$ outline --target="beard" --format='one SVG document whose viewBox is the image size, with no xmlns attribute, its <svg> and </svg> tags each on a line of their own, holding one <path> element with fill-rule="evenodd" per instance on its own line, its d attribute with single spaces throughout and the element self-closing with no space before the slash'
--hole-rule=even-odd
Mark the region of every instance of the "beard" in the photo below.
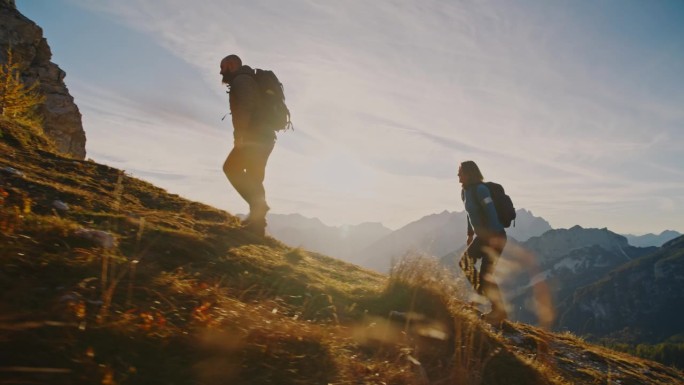
<svg viewBox="0 0 684 385">
<path fill-rule="evenodd" d="M 222 81 L 223 84 L 230 84 L 234 76 L 229 72 L 227 72 L 223 74 Z"/>
</svg>

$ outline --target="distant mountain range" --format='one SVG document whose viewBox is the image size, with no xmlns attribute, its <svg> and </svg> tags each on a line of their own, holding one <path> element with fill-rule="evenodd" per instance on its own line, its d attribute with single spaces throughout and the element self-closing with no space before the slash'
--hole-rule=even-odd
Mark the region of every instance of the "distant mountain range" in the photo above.
<svg viewBox="0 0 684 385">
<path fill-rule="evenodd" d="M 676 231 L 666 230 L 657 235 L 652 233 L 639 236 L 628 234 L 623 235 L 627 238 L 630 245 L 640 247 L 656 246 L 660 247 L 667 242 L 678 237 L 682 235 L 682 234 Z"/>
<path fill-rule="evenodd" d="M 440 213 L 428 215 L 394 231 L 378 223 L 365 223 L 347 226 L 329 226 L 315 218 L 307 218 L 297 214 L 269 214 L 267 233 L 294 247 L 300 246 L 304 248 L 322 253 L 381 272 L 386 272 L 390 269 L 392 261 L 412 252 L 440 256 L 453 251 L 462 246 L 466 239 L 466 212 L 454 212 L 444 211 Z M 541 217 L 535 217 L 530 211 L 522 209 L 517 211 L 517 218 L 514 226 L 506 230 L 510 237 L 520 240 L 525 240 L 533 236 L 539 235 L 551 229 L 549 223 Z"/>
<path fill-rule="evenodd" d="M 269 214 L 267 232 L 284 243 L 294 247 L 299 247 L 318 252 L 347 261 L 355 261 L 361 250 L 377 240 L 393 232 L 379 223 L 365 223 L 347 226 L 329 226 L 316 218 L 308 218 L 298 214 Z"/>
<path fill-rule="evenodd" d="M 674 336 L 681 336 L 684 331 L 684 306 L 684 235 L 665 243 L 661 248 L 621 265 L 590 284 L 576 290 L 571 297 L 567 297 L 559 306 L 560 311 L 558 322 L 559 326 L 579 333 L 612 338 L 630 343 L 639 343 L 643 342 L 656 343 L 662 342 Z"/>
<path fill-rule="evenodd" d="M 608 336 L 618 341 L 631 342 L 646 341 L 656 343 L 684 331 L 680 321 L 684 315 L 675 304 L 684 303 L 684 262 L 684 238 L 676 230 L 638 236 L 617 234 L 607 229 L 584 228 L 577 226 L 567 229 L 552 229 L 546 220 L 523 209 L 517 211 L 516 225 L 506 230 L 510 240 L 497 267 L 496 273 L 513 320 L 536 324 L 542 311 L 553 319 L 552 328 L 599 337 Z M 346 226 L 329 226 L 315 218 L 307 218 L 297 214 L 269 214 L 267 232 L 292 247 L 301 247 L 328 255 L 384 273 L 388 272 L 393 261 L 409 253 L 434 255 L 459 275 L 456 263 L 463 251 L 466 237 L 466 212 L 443 212 L 425 216 L 394 231 L 377 222 Z M 550 308 L 542 309 L 545 300 Z"/>
<path fill-rule="evenodd" d="M 556 229 L 519 243 L 514 241 L 507 246 L 497 268 L 496 275 L 507 302 L 512 320 L 535 324 L 543 317 L 552 316 L 552 328 L 599 338 L 608 337 L 614 341 L 630 343 L 658 343 L 684 333 L 684 311 L 679 304 L 684 303 L 684 235 L 669 241 L 662 246 L 637 247 L 629 244 L 626 237 L 605 229 L 589 229 L 576 226 L 569 229 Z M 460 253 L 455 252 L 441 260 L 450 265 Z"/>
<path fill-rule="evenodd" d="M 514 246 L 506 248 L 502 262 L 497 270 L 497 278 L 504 292 L 515 320 L 535 324 L 542 311 L 551 310 L 557 318 L 564 310 L 561 304 L 571 298 L 578 289 L 602 279 L 608 272 L 615 268 L 656 250 L 656 247 L 642 248 L 629 245 L 625 237 L 605 229 L 586 229 L 579 226 L 575 226 L 569 229 L 560 229 L 552 230 Z M 539 292 L 550 295 L 552 309 L 540 309 Z"/>
<path fill-rule="evenodd" d="M 390 268 L 393 260 L 397 260 L 408 253 L 418 253 L 440 257 L 464 246 L 467 236 L 467 218 L 465 212 L 451 212 L 445 211 L 439 214 L 429 215 L 407 225 L 380 239 L 362 251 L 361 255 L 364 259 L 359 261 L 360 265 L 382 272 L 387 272 Z M 525 240 L 533 236 L 540 235 L 552 228 L 544 218 L 536 217 L 529 211 L 521 209 L 517 211 L 515 225 L 506 230 L 510 238 L 521 240 Z"/>
<path fill-rule="evenodd" d="M 304 248 L 331 256 L 381 272 L 387 272 L 390 268 L 393 260 L 399 259 L 408 253 L 419 253 L 444 258 L 448 255 L 453 260 L 462 250 L 466 237 L 466 213 L 445 211 L 425 216 L 396 230 L 392 230 L 376 222 L 369 222 L 356 225 L 332 226 L 327 225 L 317 218 L 308 218 L 298 214 L 269 214 L 267 230 L 269 234 L 291 246 Z M 552 229 L 550 225 L 544 218 L 535 216 L 529 210 L 521 209 L 517 211 L 517 218 L 513 226 L 507 229 L 509 243 L 524 242 L 533 237 L 537 237 Z M 640 236 L 625 235 L 629 245 L 639 247 L 658 246 L 682 234 L 675 231 L 667 230 L 658 235 L 650 234 Z M 570 245 L 562 245 L 550 238 L 537 241 L 553 243 L 560 250 L 567 250 Z M 575 241 L 584 245 L 594 243 L 590 238 Z"/>
</svg>

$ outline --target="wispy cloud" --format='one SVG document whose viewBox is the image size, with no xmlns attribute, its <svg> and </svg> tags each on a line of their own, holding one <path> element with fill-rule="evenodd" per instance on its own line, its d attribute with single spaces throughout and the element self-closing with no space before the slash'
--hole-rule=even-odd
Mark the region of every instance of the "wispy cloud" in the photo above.
<svg viewBox="0 0 684 385">
<path fill-rule="evenodd" d="M 73 3 L 141 32 L 195 72 L 170 74 L 159 68 L 166 79 L 191 77 L 201 82 L 167 81 L 160 91 L 132 97 L 124 91 L 77 85 L 88 125 L 91 154 L 127 159 L 126 166 L 139 169 L 141 173 L 184 174 L 201 179 L 204 200 L 231 210 L 241 202 L 223 182 L 219 167 L 230 145 L 230 128 L 214 119 L 226 111 L 226 97 L 219 83 L 218 62 L 226 53 L 239 53 L 249 65 L 275 69 L 285 86 L 297 131 L 282 135 L 268 167 L 268 189 L 281 211 L 296 211 L 334 223 L 379 220 L 395 227 L 435 210 L 460 209 L 455 172 L 458 162 L 469 158 L 479 162 L 488 177 L 502 181 L 515 195 L 517 204 L 550 218 L 553 223 L 615 226 L 628 229 L 624 219 L 611 220 L 618 208 L 634 214 L 656 193 L 664 198 L 657 211 L 667 218 L 684 215 L 675 203 L 684 193 L 684 187 L 670 180 L 682 174 L 684 84 L 674 68 L 684 63 L 682 42 L 666 42 L 647 14 L 655 9 L 637 12 L 616 2 L 609 15 L 604 8 L 588 4 L 563 3 L 513 4 L 503 1 L 457 2 L 421 1 L 367 2 L 355 1 L 336 2 L 255 0 L 251 1 L 205 1 L 190 5 L 186 0 L 106 2 L 83 0 Z M 622 18 L 648 23 L 652 34 L 625 40 Z M 653 52 L 651 40 L 667 52 Z M 167 186 L 179 187 L 166 178 Z M 647 225 L 634 223 L 633 230 Z"/>
</svg>

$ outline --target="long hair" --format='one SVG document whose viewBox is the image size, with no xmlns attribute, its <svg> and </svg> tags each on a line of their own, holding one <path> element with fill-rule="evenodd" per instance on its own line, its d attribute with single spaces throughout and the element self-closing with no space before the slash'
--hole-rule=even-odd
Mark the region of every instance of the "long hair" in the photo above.
<svg viewBox="0 0 684 385">
<path fill-rule="evenodd" d="M 479 183 L 485 180 L 478 166 L 474 161 L 469 160 L 461 163 L 460 165 L 462 173 L 467 176 L 467 184 Z"/>
</svg>

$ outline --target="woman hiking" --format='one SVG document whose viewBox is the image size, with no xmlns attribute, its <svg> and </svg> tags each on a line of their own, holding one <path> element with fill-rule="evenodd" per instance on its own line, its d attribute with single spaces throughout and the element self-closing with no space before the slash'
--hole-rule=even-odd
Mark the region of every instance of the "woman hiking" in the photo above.
<svg viewBox="0 0 684 385">
<path fill-rule="evenodd" d="M 494 269 L 497 262 L 507 241 L 506 233 L 503 226 L 500 222 L 489 189 L 484 183 L 483 175 L 475 162 L 471 161 L 465 161 L 460 164 L 458 172 L 459 181 L 462 186 L 462 199 L 464 203 L 468 219 L 467 228 L 467 247 L 460 260 L 459 265 L 477 293 L 487 298 L 491 303 L 491 311 L 481 317 L 487 322 L 493 325 L 499 325 L 507 316 L 499 288 L 494 278 Z M 475 267 L 476 260 L 481 260 L 480 271 Z"/>
</svg>

